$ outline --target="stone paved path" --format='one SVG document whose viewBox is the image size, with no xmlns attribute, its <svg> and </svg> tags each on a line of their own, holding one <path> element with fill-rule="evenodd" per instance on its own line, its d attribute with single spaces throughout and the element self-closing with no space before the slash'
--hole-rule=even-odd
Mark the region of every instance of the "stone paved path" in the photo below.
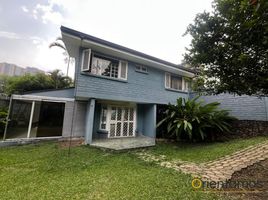
<svg viewBox="0 0 268 200">
<path fill-rule="evenodd" d="M 233 173 L 256 163 L 263 160 L 268 159 L 268 141 L 257 145 L 251 146 L 227 156 L 222 157 L 216 160 L 205 163 L 198 164 L 190 162 L 182 161 L 178 160 L 174 161 L 168 161 L 164 155 L 160 156 L 156 156 L 143 152 L 137 153 L 140 158 L 146 161 L 152 161 L 157 163 L 162 166 L 170 168 L 190 174 L 195 177 L 200 177 L 204 180 L 219 181 L 226 181 L 230 179 Z"/>
</svg>

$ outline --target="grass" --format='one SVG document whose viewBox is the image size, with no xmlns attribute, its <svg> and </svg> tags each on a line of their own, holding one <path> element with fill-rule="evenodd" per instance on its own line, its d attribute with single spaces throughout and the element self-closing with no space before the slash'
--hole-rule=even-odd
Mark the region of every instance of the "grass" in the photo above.
<svg viewBox="0 0 268 200">
<path fill-rule="evenodd" d="M 93 148 L 87 146 L 75 147 L 71 148 L 71 155 L 68 157 L 68 149 L 61 148 L 55 143 L 39 143 L 41 144 L 4 148 L 0 148 L 0 199 L 62 199 L 140 199 L 218 199 L 221 197 L 213 193 L 205 193 L 193 191 L 191 187 L 191 177 L 171 169 L 164 168 L 154 163 L 142 161 L 132 151 L 126 152 L 120 152 L 106 151 Z M 169 160 L 176 159 L 198 162 L 203 162 L 215 159 L 238 150 L 261 142 L 268 139 L 265 137 L 255 137 L 257 138 L 235 140 L 223 143 L 199 144 L 169 144 L 161 143 L 145 151 L 157 155 L 166 155 Z"/>
<path fill-rule="evenodd" d="M 166 155 L 167 159 L 172 160 L 182 160 L 194 162 L 199 163 L 213 160 L 223 156 L 227 155 L 244 148 L 248 147 L 248 146 L 257 144 L 266 140 L 268 140 L 268 137 L 255 137 L 248 139 L 240 139 L 232 140 L 227 142 L 215 143 L 204 143 L 194 144 L 187 143 L 160 143 L 154 147 L 147 150 L 147 152 L 156 155 Z"/>
<path fill-rule="evenodd" d="M 190 185 L 191 177 L 171 169 L 164 168 L 152 163 L 145 162 L 137 158 L 137 156 L 131 152 L 119 152 L 105 151 L 85 146 L 77 147 L 72 147 L 70 157 L 68 157 L 68 149 L 63 149 L 54 143 L 45 143 L 43 144 L 4 148 L 0 149 L 0 200 L 11 199 L 92 199 L 117 199 L 115 200 L 125 199 L 219 199 L 217 195 L 193 191 Z"/>
</svg>

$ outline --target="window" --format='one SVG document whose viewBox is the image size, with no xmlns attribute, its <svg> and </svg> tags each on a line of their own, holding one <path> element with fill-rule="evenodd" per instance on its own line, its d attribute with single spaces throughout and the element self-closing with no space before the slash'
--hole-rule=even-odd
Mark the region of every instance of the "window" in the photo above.
<svg viewBox="0 0 268 200">
<path fill-rule="evenodd" d="M 105 58 L 97 55 L 93 55 L 92 60 L 91 67 L 91 71 L 90 71 L 92 74 L 106 76 L 116 78 L 118 78 L 118 75 L 119 61 Z"/>
<path fill-rule="evenodd" d="M 182 90 L 182 77 L 175 76 L 171 76 L 171 88 L 177 90 Z"/>
<path fill-rule="evenodd" d="M 169 73 L 166 73 L 165 76 L 165 87 L 168 88 L 176 90 L 183 90 L 183 78 L 181 76 L 173 75 Z"/>
<path fill-rule="evenodd" d="M 138 72 L 148 73 L 148 70 L 146 66 L 138 65 L 136 65 L 136 69 L 134 69 Z"/>
<path fill-rule="evenodd" d="M 83 51 L 82 58 L 81 71 L 86 72 L 90 72 L 91 74 L 109 77 L 114 78 L 122 79 L 126 80 L 127 78 L 127 71 L 128 63 L 125 61 L 119 60 L 104 56 L 93 53 L 92 54 L 90 49 L 87 49 Z"/>
</svg>

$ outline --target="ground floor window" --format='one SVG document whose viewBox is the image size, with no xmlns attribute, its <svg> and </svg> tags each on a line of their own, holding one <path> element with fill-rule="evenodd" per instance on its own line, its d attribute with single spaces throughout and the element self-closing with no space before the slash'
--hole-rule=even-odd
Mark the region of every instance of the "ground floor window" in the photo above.
<svg viewBox="0 0 268 200">
<path fill-rule="evenodd" d="M 128 137 L 135 136 L 136 118 L 136 110 L 135 106 L 120 106 L 114 105 L 116 106 L 110 105 L 102 105 L 100 121 L 100 129 L 103 130 L 107 130 L 108 132 L 108 137 L 112 138 L 117 137 Z"/>
</svg>

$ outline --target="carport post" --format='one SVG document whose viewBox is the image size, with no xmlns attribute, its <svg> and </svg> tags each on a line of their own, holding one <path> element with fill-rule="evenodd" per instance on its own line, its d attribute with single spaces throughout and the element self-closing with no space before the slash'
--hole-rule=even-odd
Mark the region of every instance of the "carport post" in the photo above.
<svg viewBox="0 0 268 200">
<path fill-rule="evenodd" d="M 30 136 L 32 124 L 33 117 L 35 105 L 35 101 L 33 101 L 32 104 L 30 117 L 28 129 L 27 138 L 30 138 Z"/>
<path fill-rule="evenodd" d="M 87 106 L 86 121 L 86 126 L 85 143 L 87 144 L 91 144 L 92 140 L 93 130 L 94 119 L 95 105 L 95 99 L 90 99 L 88 102 Z"/>
<path fill-rule="evenodd" d="M 12 97 L 11 95 L 9 104 L 8 113 L 6 119 L 5 130 L 4 131 L 3 140 L 7 139 L 6 138 L 7 129 L 9 120 L 11 119 L 9 119 L 10 117 L 11 107 L 12 103 L 12 99 L 13 95 Z"/>
</svg>

